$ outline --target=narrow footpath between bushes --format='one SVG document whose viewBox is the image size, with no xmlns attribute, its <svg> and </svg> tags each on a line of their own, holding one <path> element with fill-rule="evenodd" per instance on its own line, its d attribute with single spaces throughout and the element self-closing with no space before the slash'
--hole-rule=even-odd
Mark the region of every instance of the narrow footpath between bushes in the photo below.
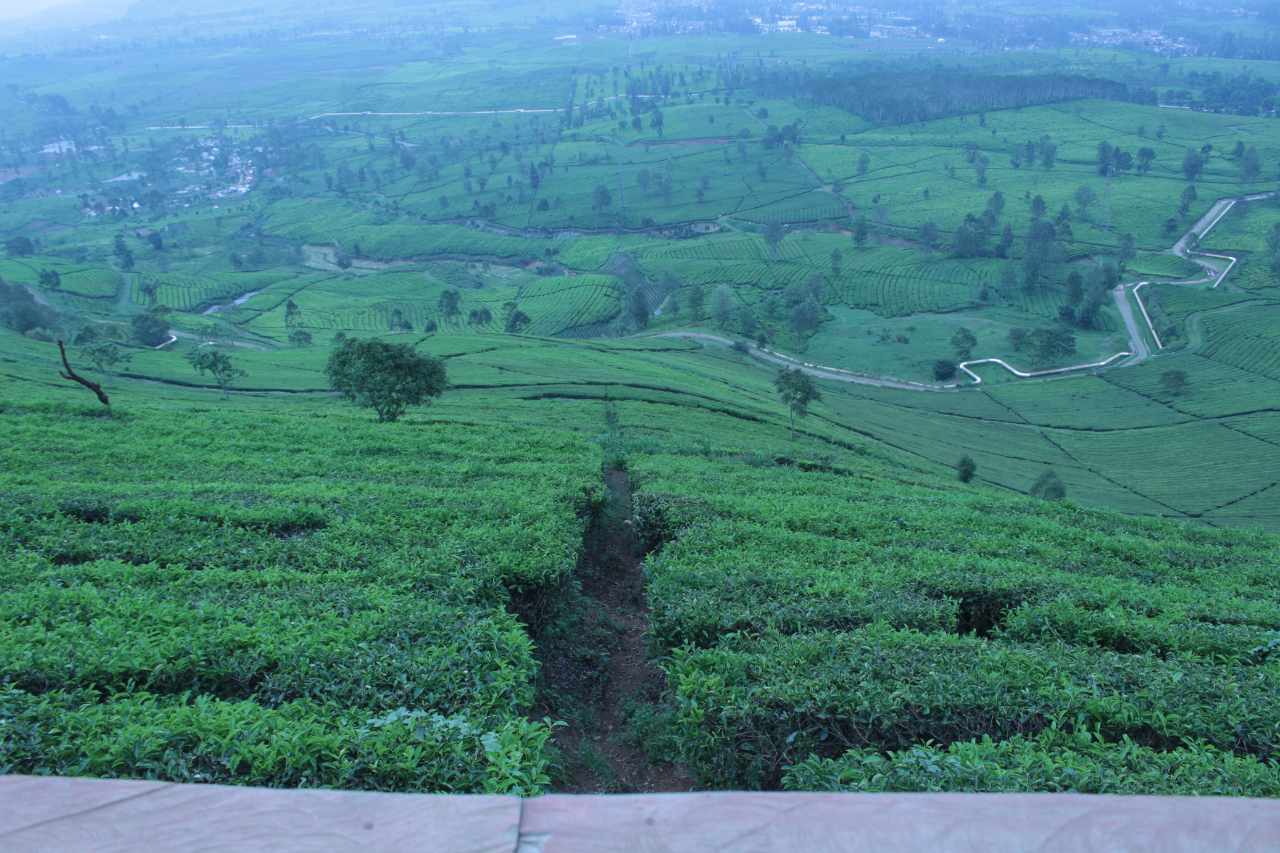
<svg viewBox="0 0 1280 853">
<path fill-rule="evenodd" d="M 665 684 L 665 674 L 650 660 L 647 650 L 649 614 L 645 593 L 643 558 L 632 524 L 632 503 L 630 479 L 627 471 L 612 467 L 604 472 L 606 503 L 591 517 L 578 574 L 582 592 L 576 607 L 585 621 L 601 626 L 606 630 L 586 633 L 578 641 L 607 643 L 608 649 L 596 649 L 597 670 L 585 674 L 591 689 L 572 691 L 580 705 L 562 719 L 573 718 L 555 736 L 567 770 L 556 790 L 568 793 L 635 793 L 689 791 L 694 783 L 685 769 L 671 764 L 653 764 L 629 730 L 628 711 L 659 700 Z M 543 661 L 549 679 L 556 682 L 556 669 L 564 669 L 564 662 Z"/>
</svg>

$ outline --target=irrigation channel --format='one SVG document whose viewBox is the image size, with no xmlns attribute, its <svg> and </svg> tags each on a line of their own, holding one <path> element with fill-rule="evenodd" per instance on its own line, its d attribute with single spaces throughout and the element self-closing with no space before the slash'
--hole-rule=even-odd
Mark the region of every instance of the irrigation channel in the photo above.
<svg viewBox="0 0 1280 853">
<path fill-rule="evenodd" d="M 1277 192 L 1265 192 L 1242 197 L 1219 199 L 1170 249 L 1171 253 L 1199 265 L 1207 274 L 1199 279 L 1152 282 L 1143 281 L 1118 284 L 1113 291 L 1114 301 L 1127 330 L 1131 347 L 1099 361 L 1037 371 L 1022 371 L 996 356 L 962 361 L 957 367 L 973 381 L 964 383 L 929 383 L 863 373 L 804 361 L 793 356 L 767 348 L 748 345 L 749 354 L 759 360 L 772 364 L 793 368 L 819 379 L 895 389 L 940 392 L 981 385 L 983 379 L 971 368 L 986 364 L 1001 367 L 1020 379 L 1046 378 L 1141 363 L 1153 354 L 1146 338 L 1148 333 L 1157 352 L 1165 348 L 1142 299 L 1141 290 L 1152 283 L 1194 287 L 1212 282 L 1211 290 L 1218 288 L 1238 262 L 1238 257 L 1197 251 L 1189 248 L 1193 240 L 1197 243 L 1240 201 L 1250 202 L 1274 198 Z M 737 341 L 707 332 L 678 332 L 656 333 L 653 337 L 677 338 L 733 346 Z M 1130 305 L 1130 294 L 1139 308 L 1143 322 L 1141 326 Z M 1222 269 L 1202 257 L 1228 262 Z"/>
</svg>

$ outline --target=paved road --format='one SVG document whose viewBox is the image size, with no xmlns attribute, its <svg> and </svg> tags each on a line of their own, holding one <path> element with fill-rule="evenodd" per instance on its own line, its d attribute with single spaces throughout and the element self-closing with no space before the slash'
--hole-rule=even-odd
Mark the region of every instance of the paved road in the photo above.
<svg viewBox="0 0 1280 853">
<path fill-rule="evenodd" d="M 747 354 L 758 360 L 779 366 L 797 369 L 813 377 L 833 381 L 907 390 L 932 391 L 955 390 L 959 385 L 922 383 L 888 377 L 877 376 L 805 362 L 785 354 L 748 344 Z M 694 340 L 732 347 L 737 341 L 722 336 L 706 333 L 677 331 L 653 334 L 649 337 Z"/>
<path fill-rule="evenodd" d="M 1145 326 L 1158 350 L 1164 348 L 1142 300 L 1140 290 L 1151 282 L 1142 281 L 1120 284 L 1111 293 L 1129 336 L 1129 348 L 1100 361 L 1041 371 L 1023 371 L 998 358 L 983 358 L 963 362 L 957 367 L 972 379 L 971 385 L 981 384 L 982 378 L 970 368 L 984 364 L 992 364 L 1003 368 L 1019 378 L 1038 378 L 1140 363 L 1151 356 L 1151 349 L 1142 331 Z M 924 383 L 890 377 L 867 374 L 807 362 L 774 350 L 748 345 L 748 354 L 757 360 L 776 365 L 797 369 L 818 379 L 905 390 L 939 392 L 959 389 L 959 384 Z M 1235 257 L 1192 250 L 1189 246 L 1193 235 L 1197 242 L 1215 226 L 1240 199 L 1228 198 L 1219 200 L 1170 248 L 1173 253 L 1201 266 L 1208 275 L 1197 279 L 1159 283 L 1191 286 L 1212 283 L 1214 288 L 1220 286 L 1237 261 Z M 730 347 L 738 342 L 726 337 L 702 332 L 666 332 L 652 336 L 696 340 Z M 1268 192 L 1243 197 L 1247 202 L 1275 197 L 1278 193 Z M 1206 257 L 1229 261 L 1222 270 L 1198 257 Z M 1132 292 L 1142 314 L 1141 324 L 1127 298 Z"/>
</svg>

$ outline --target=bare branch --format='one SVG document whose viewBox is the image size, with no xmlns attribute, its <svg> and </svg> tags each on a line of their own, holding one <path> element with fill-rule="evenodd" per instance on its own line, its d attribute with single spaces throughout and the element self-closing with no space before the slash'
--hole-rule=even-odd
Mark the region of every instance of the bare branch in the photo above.
<svg viewBox="0 0 1280 853">
<path fill-rule="evenodd" d="M 59 340 L 57 342 L 65 372 L 61 372 L 60 376 L 64 379 L 78 383 L 93 392 L 104 406 L 109 407 L 110 403 L 109 398 L 100 385 L 78 375 L 70 366 L 63 341 Z"/>
</svg>

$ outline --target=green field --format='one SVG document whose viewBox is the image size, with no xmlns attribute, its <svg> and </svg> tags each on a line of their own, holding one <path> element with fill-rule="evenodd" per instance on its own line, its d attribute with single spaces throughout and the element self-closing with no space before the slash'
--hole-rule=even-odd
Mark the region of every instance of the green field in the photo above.
<svg viewBox="0 0 1280 853">
<path fill-rule="evenodd" d="M 1089 39 L 1128 24 L 1115 9 L 948 6 L 949 30 L 899 26 L 876 9 L 807 9 L 792 34 L 673 6 L 670 31 L 634 9 L 587 4 L 486 6 L 463 0 L 410 9 L 370 0 L 339 13 L 206 0 L 177 17 L 147 1 L 89 49 L 74 32 L 20 45 L 0 35 L 0 432 L 0 772 L 289 787 L 516 794 L 689 790 L 1032 791 L 1280 797 L 1280 201 L 1242 198 L 1278 191 L 1280 75 L 1248 28 L 1178 14 L 1178 49 L 1159 54 Z M 350 339 L 383 341 L 440 361 L 449 381 L 440 398 L 391 424 L 339 397 L 327 364 Z M 781 368 L 801 367 L 822 396 L 790 412 L 777 386 Z M 235 367 L 225 383 L 192 365 L 217 352 Z M 104 386 L 102 407 L 67 372 Z M 1223 32 L 1238 56 L 1214 55 Z"/>
</svg>

